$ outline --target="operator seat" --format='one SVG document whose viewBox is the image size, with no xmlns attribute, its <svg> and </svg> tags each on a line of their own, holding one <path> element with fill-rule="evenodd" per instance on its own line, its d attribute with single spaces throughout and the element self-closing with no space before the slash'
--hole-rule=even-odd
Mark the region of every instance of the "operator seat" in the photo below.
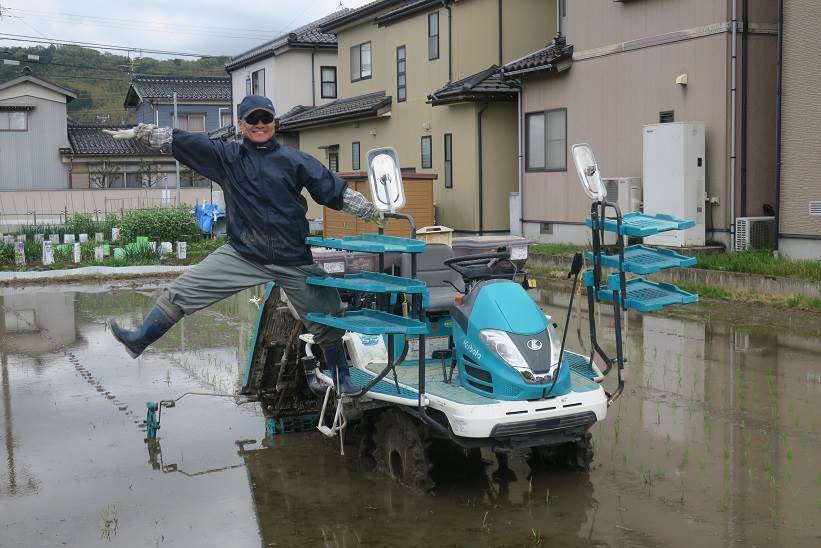
<svg viewBox="0 0 821 548">
<path fill-rule="evenodd" d="M 450 281 L 462 291 L 464 285 L 461 276 L 452 269 L 444 265 L 444 261 L 454 256 L 452 248 L 446 244 L 435 244 L 428 244 L 425 252 L 417 255 L 417 272 L 416 279 L 423 281 L 427 284 L 430 299 L 427 309 L 428 314 L 435 313 L 449 312 L 455 297 L 459 293 L 447 282 Z M 400 268 L 401 276 L 406 277 L 411 277 L 411 255 L 403 254 Z"/>
</svg>

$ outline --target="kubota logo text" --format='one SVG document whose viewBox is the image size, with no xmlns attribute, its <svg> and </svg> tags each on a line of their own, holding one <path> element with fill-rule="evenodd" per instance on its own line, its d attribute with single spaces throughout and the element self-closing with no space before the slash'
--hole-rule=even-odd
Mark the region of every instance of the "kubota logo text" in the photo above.
<svg viewBox="0 0 821 548">
<path fill-rule="evenodd" d="M 463 344 L 464 349 L 478 360 L 482 359 L 481 358 L 481 354 L 479 350 L 472 344 L 466 339 Z"/>
</svg>

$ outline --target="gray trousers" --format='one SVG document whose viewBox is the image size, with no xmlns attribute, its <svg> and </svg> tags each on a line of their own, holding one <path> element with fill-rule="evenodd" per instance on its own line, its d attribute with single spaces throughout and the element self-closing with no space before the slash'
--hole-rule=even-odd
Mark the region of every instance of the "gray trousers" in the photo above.
<svg viewBox="0 0 821 548">
<path fill-rule="evenodd" d="M 326 276 L 325 270 L 317 264 L 300 266 L 261 265 L 242 257 L 230 244 L 225 244 L 180 276 L 168 287 L 164 289 L 156 304 L 174 321 L 232 295 L 243 289 L 273 281 L 282 289 L 307 328 L 321 347 L 329 347 L 338 343 L 345 331 L 304 320 L 306 312 L 338 313 L 343 308 L 336 288 L 308 285 L 305 280 L 307 276 Z"/>
</svg>

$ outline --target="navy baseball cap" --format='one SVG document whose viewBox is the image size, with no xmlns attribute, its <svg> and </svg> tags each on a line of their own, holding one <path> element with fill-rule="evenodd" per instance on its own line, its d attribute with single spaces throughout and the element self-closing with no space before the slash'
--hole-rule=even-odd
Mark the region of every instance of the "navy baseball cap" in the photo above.
<svg viewBox="0 0 821 548">
<path fill-rule="evenodd" d="M 265 97 L 256 95 L 249 95 L 242 100 L 239 106 L 238 114 L 240 119 L 243 120 L 251 113 L 256 110 L 262 110 L 270 113 L 270 114 L 275 116 L 275 110 L 271 100 Z"/>
</svg>

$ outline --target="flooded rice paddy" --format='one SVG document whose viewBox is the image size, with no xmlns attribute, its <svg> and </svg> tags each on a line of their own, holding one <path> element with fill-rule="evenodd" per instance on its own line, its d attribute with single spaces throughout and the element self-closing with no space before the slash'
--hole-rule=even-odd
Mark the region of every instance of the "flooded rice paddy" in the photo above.
<svg viewBox="0 0 821 548">
<path fill-rule="evenodd" d="M 114 316 L 133 324 L 150 307 L 155 286 L 0 288 L 0 408 L 0 547 L 69 546 L 653 546 L 821 546 L 821 334 L 800 335 L 706 320 L 630 315 L 627 328 L 628 388 L 604 422 L 593 428 L 595 455 L 590 472 L 569 471 L 535 463 L 515 454 L 504 467 L 488 452 L 473 466 L 454 469 L 429 495 L 412 492 L 375 471 L 352 450 L 340 457 L 337 445 L 314 433 L 284 435 L 264 443 L 265 422 L 256 404 L 238 406 L 232 399 L 191 395 L 163 411 L 158 443 L 145 443 L 145 402 L 176 398 L 187 392 L 232 393 L 239 382 L 256 313 L 252 289 L 184 320 L 140 360 L 131 360 L 106 332 L 105 317 Z M 536 291 L 546 310 L 562 322 L 567 294 Z M 587 351 L 575 333 L 568 337 L 571 350 Z M 601 337 L 606 348 L 612 347 L 613 335 L 605 328 Z M 610 326 L 606 313 L 599 321 Z"/>
</svg>

